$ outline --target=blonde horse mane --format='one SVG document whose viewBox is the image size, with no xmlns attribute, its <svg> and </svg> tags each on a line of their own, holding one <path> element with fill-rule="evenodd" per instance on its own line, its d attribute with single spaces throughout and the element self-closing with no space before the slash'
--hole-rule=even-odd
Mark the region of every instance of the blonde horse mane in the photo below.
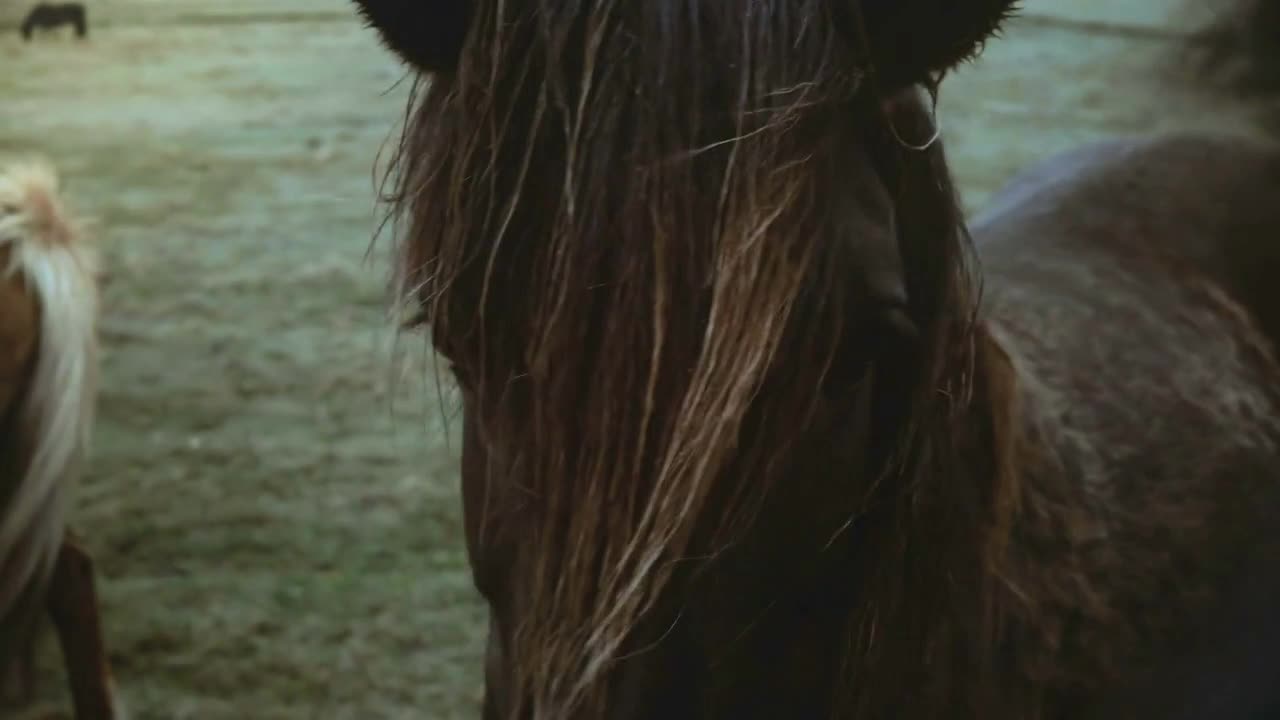
<svg viewBox="0 0 1280 720">
<path fill-rule="evenodd" d="M 8 250 L 9 262 L 0 268 L 0 280 L 22 279 L 37 301 L 40 317 L 35 364 L 18 419 L 30 440 L 26 450 L 25 470 L 0 512 L 0 566 L 7 576 L 0 578 L 0 619 L 6 615 L 33 584 L 44 585 L 52 571 L 65 530 L 68 505 L 75 478 L 88 447 L 96 385 L 98 293 L 96 252 L 85 241 L 81 225 L 65 208 L 60 197 L 58 175 L 51 165 L 42 161 L 22 161 L 0 166 L 0 249 Z"/>
</svg>

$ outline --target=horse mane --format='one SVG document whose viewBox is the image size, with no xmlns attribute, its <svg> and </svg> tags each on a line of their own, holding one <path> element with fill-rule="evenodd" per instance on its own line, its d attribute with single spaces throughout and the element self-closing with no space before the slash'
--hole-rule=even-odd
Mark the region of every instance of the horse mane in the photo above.
<svg viewBox="0 0 1280 720">
<path fill-rule="evenodd" d="M 33 6 L 28 12 L 20 26 L 20 34 L 29 41 L 35 29 L 40 28 L 52 29 L 64 24 L 69 24 L 73 26 L 78 37 L 84 37 L 87 33 L 87 10 L 82 2 L 64 2 L 60 3 L 42 2 Z"/>
<path fill-rule="evenodd" d="M 10 281 L 17 275 L 35 298 L 39 316 L 36 357 L 27 387 L 19 396 L 23 405 L 16 416 L 26 438 L 21 476 L 1 479 L 7 494 L 0 501 L 0 621 L 5 620 L 26 592 L 47 582 L 62 541 L 71 487 L 88 445 L 96 383 L 97 260 L 82 231 L 80 222 L 66 210 L 60 198 L 58 177 L 52 166 L 38 160 L 0 166 L 0 249 L 7 250 L 8 263 L 0 269 L 0 280 Z"/>
<path fill-rule="evenodd" d="M 1206 51 L 1198 54 L 1197 79 L 1233 92 L 1273 100 L 1280 94 L 1280 40 L 1275 36 L 1280 25 L 1280 0 L 1236 0 L 1211 24 L 1196 35 L 1195 42 L 1205 47 Z"/>
<path fill-rule="evenodd" d="M 459 69 L 417 81 L 390 179 L 391 216 L 403 220 L 395 288 L 417 306 L 438 350 L 454 365 L 489 453 L 494 481 L 510 499 L 490 512 L 508 514 L 519 552 L 501 596 L 518 599 L 527 622 L 510 633 L 513 716 L 598 717 L 606 703 L 609 667 L 636 647 L 636 625 L 688 577 L 680 568 L 716 554 L 755 521 L 782 478 L 776 465 L 830 414 L 871 395 L 886 462 L 872 473 L 856 466 L 844 494 L 858 511 L 877 503 L 908 519 L 929 508 L 947 508 L 937 532 L 989 534 L 993 501 L 986 484 L 957 478 L 955 426 L 974 384 L 976 288 L 970 272 L 968 240 L 940 147 L 911 151 L 894 142 L 861 49 L 834 29 L 827 0 L 773 0 L 741 4 L 540 0 L 529 4 L 479 3 Z M 854 162 L 873 152 L 865 171 L 885 162 L 895 170 L 898 232 L 913 316 L 923 336 L 909 363 L 846 376 L 849 358 L 871 352 L 853 282 L 859 266 Z M 899 603 L 942 603 L 949 591 L 908 599 L 900 567 L 953 560 L 981 543 L 968 539 L 944 544 L 926 561 L 906 539 L 884 550 L 883 595 Z M 872 662 L 865 623 L 851 622 L 856 665 Z M 977 568 L 983 559 L 965 556 L 963 566 Z"/>
</svg>

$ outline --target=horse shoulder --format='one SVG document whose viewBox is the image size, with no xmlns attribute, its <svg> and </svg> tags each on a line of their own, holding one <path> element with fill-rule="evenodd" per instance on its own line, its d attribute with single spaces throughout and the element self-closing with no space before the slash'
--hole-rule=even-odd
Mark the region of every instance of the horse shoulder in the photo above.
<svg viewBox="0 0 1280 720">
<path fill-rule="evenodd" d="M 1187 281 L 1209 286 L 1227 302 L 1241 308 L 1274 349 L 1280 346 L 1280 254 L 1280 144 L 1249 137 L 1206 133 L 1173 133 L 1147 138 L 1122 138 L 1099 142 L 1049 158 L 1013 178 L 974 219 L 971 228 L 996 284 L 1020 282 L 1023 277 L 1050 270 L 1046 264 L 1069 262 L 1079 282 L 1085 274 L 1105 272 L 1114 262 L 1146 271 L 1158 266 L 1177 268 Z"/>
<path fill-rule="evenodd" d="M 8 415 L 9 406 L 20 398 L 30 373 L 34 356 L 37 351 L 39 330 L 39 310 L 36 300 L 19 276 L 0 277 L 0 419 Z M 0 249 L 0 269 L 7 264 L 7 253 Z"/>
<path fill-rule="evenodd" d="M 1280 272 L 1280 206 L 1271 199 L 1280 188 L 1280 151 L 1270 144 L 1239 138 L 1187 134 L 1105 141 L 1048 160 L 1016 177 L 972 223 L 986 277 L 985 311 L 990 329 L 1018 372 L 1019 426 L 1027 437 L 1018 459 L 1022 489 L 1016 533 L 1024 540 L 1001 573 L 1037 603 L 1021 618 L 1029 637 L 1050 636 L 1052 643 L 1026 642 L 1019 666 L 1039 667 L 1083 685 L 1104 686 L 1125 667 L 1149 664 L 1162 652 L 1180 647 L 1174 631 L 1212 607 L 1222 578 L 1191 574 L 1187 568 L 1231 567 L 1260 540 L 1280 537 L 1265 509 L 1280 501 L 1280 392 L 1280 371 L 1259 330 L 1280 314 L 1278 286 L 1254 281 Z M 1161 638 L 1153 655 L 1143 638 Z"/>
<path fill-rule="evenodd" d="M 1267 221 L 1280 223 L 1273 200 L 1280 188 L 1280 144 L 1246 136 L 1198 132 L 1182 132 L 1148 136 L 1116 137 L 1091 143 L 1049 156 L 1014 175 L 971 220 L 971 226 L 983 236 L 1003 237 L 1011 227 L 1025 242 L 1027 225 L 1056 226 L 1059 234 L 1079 235 L 1078 228 L 1113 228 L 1135 220 L 1163 221 L 1184 228 L 1189 220 L 1195 229 L 1218 229 L 1236 215 L 1268 212 Z"/>
</svg>

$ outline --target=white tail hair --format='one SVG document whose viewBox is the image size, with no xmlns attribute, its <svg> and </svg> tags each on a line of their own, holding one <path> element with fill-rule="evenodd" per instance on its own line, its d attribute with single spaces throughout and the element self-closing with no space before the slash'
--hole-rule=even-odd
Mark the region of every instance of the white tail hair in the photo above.
<svg viewBox="0 0 1280 720">
<path fill-rule="evenodd" d="M 0 247 L 10 251 L 7 267 L 0 266 L 0 281 L 20 276 L 38 304 L 40 319 L 35 362 L 19 421 L 26 424 L 31 441 L 25 472 L 5 505 L 0 506 L 0 568 L 7 569 L 0 580 L 0 618 L 4 617 L 34 583 L 43 585 L 51 575 L 65 531 L 71 493 L 88 447 L 96 393 L 98 293 L 96 253 L 84 240 L 80 224 L 62 207 L 57 174 L 50 164 L 40 161 L 27 161 L 0 167 Z"/>
</svg>

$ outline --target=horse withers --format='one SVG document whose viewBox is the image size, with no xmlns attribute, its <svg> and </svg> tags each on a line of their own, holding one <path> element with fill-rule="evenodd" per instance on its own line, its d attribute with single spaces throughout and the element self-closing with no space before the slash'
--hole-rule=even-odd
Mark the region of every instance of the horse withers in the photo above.
<svg viewBox="0 0 1280 720">
<path fill-rule="evenodd" d="M 1280 202 L 1280 147 L 1242 138 L 1184 134 L 1110 140 L 1049 159 L 1014 180 L 972 224 L 963 218 L 925 92 L 993 37 L 1013 10 L 1013 0 L 726 0 L 531 0 L 358 0 L 363 15 L 420 77 L 393 173 L 393 211 L 401 218 L 396 281 L 457 378 L 463 399 L 462 488 L 465 538 L 475 582 L 490 611 L 484 715 L 492 720 L 633 720 L 641 718 L 1054 720 L 1086 717 L 1194 649 L 1191 631 L 1247 595 L 1238 578 L 1257 549 L 1280 540 L 1273 509 L 1280 500 Z"/>
<path fill-rule="evenodd" d="M 87 36 L 88 29 L 86 8 L 80 2 L 50 3 L 42 2 L 34 6 L 25 17 L 20 27 L 20 31 L 24 40 L 30 41 L 35 30 L 53 30 L 63 26 L 72 26 L 77 37 L 83 38 Z"/>
<path fill-rule="evenodd" d="M 33 646 L 38 619 L 46 611 L 58 632 L 78 720 L 113 720 L 118 717 L 101 634 L 91 558 L 67 530 L 67 516 L 73 488 L 87 450 L 96 390 L 98 293 L 97 260 L 74 218 L 64 210 L 53 167 L 41 162 L 22 162 L 0 166 L 0 671 L 17 676 L 24 701 L 30 699 L 33 687 Z"/>
</svg>

